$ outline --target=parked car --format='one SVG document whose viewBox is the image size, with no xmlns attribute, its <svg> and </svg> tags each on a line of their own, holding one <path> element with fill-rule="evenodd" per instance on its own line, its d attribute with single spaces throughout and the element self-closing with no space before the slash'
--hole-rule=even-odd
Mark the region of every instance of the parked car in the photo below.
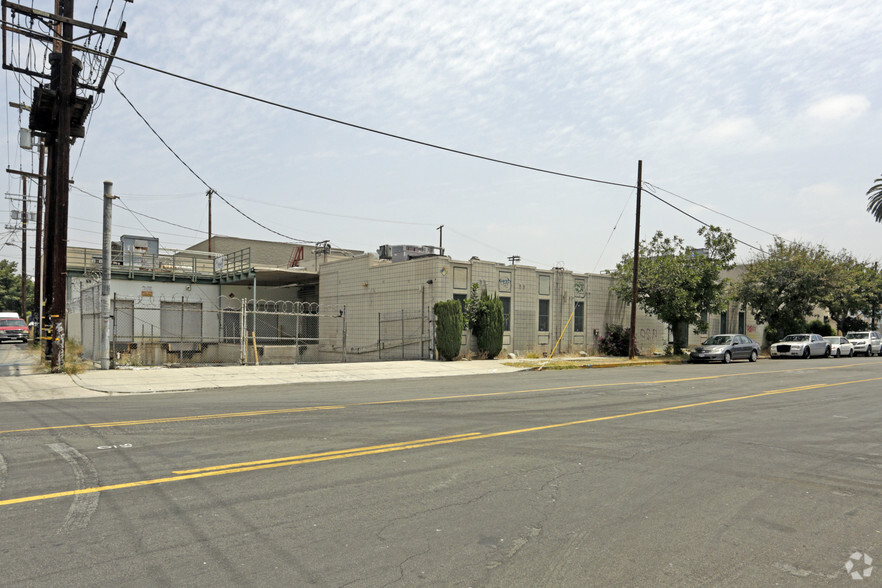
<svg viewBox="0 0 882 588">
<path fill-rule="evenodd" d="M 18 318 L 0 318 L 0 344 L 4 341 L 11 340 L 27 343 L 29 336 L 29 330 L 25 320 Z"/>
<path fill-rule="evenodd" d="M 785 357 L 798 357 L 807 359 L 813 356 L 818 357 L 822 356 L 827 357 L 830 353 L 830 345 L 820 334 L 792 334 L 786 336 L 780 341 L 771 345 L 770 350 L 770 355 L 772 359 L 777 359 Z"/>
<path fill-rule="evenodd" d="M 882 337 L 877 331 L 858 331 L 856 332 L 850 332 L 846 334 L 846 338 L 853 344 L 856 353 L 864 353 L 870 358 L 874 353 L 878 355 L 882 354 Z"/>
<path fill-rule="evenodd" d="M 757 361 L 761 345 L 744 335 L 738 334 L 721 334 L 710 337 L 690 353 L 690 361 L 720 361 L 724 363 L 729 363 L 735 359 L 747 359 L 751 362 Z"/>
<path fill-rule="evenodd" d="M 838 358 L 842 356 L 853 357 L 855 352 L 854 346 L 846 337 L 836 336 L 829 336 L 824 338 L 830 346 L 830 353 L 833 357 Z"/>
</svg>

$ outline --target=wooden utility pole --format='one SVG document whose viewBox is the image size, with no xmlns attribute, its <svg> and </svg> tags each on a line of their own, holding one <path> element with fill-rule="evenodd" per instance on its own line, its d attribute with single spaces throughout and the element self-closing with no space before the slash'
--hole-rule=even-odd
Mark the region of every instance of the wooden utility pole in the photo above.
<svg viewBox="0 0 882 588">
<path fill-rule="evenodd" d="M 44 173 L 44 158 L 45 146 L 41 138 L 38 151 L 39 163 L 39 177 L 37 181 L 37 201 L 36 224 L 35 252 L 34 273 L 34 314 L 36 321 L 34 332 L 35 341 L 42 341 L 41 318 L 43 314 L 43 288 L 44 278 L 42 254 L 43 246 L 43 212 L 44 184 L 45 180 Z"/>
<path fill-rule="evenodd" d="M 207 248 L 208 252 L 212 252 L 212 196 L 214 192 L 211 188 L 206 192 L 208 199 L 208 243 Z"/>
<path fill-rule="evenodd" d="M 56 0 L 57 13 L 61 21 L 61 51 L 50 56 L 50 62 L 55 61 L 56 73 L 53 77 L 53 82 L 57 81 L 56 98 L 57 127 L 50 137 L 50 143 L 54 148 L 50 149 L 50 197 L 51 205 L 49 214 L 51 231 L 47 241 L 51 240 L 51 257 L 52 271 L 50 275 L 51 285 L 49 304 L 51 364 L 51 371 L 58 372 L 63 368 L 65 356 L 65 337 L 67 254 L 69 179 L 71 125 L 71 105 L 74 93 L 72 41 L 73 31 L 74 0 Z"/>
<path fill-rule="evenodd" d="M 21 221 L 22 243 L 21 282 L 21 315 L 26 321 L 28 317 L 27 296 L 27 222 L 28 218 L 27 205 L 27 177 L 22 175 L 22 200 Z"/>
<path fill-rule="evenodd" d="M 25 5 L 3 0 L 3 68 L 47 82 L 35 86 L 28 127 L 34 134 L 43 138 L 46 156 L 45 216 L 38 213 L 38 223 L 45 218 L 43 229 L 45 241 L 38 240 L 38 264 L 42 262 L 44 278 L 39 281 L 45 303 L 39 307 L 44 340 L 48 342 L 44 351 L 54 373 L 63 369 L 64 357 L 67 274 L 67 249 L 70 148 L 72 141 L 85 136 L 85 124 L 95 96 L 77 96 L 77 88 L 99 94 L 104 92 L 103 87 L 121 39 L 127 37 L 124 23 L 116 30 L 84 21 L 74 20 L 74 0 L 55 0 L 55 14 Z M 51 51 L 47 48 L 42 58 L 26 59 L 7 52 L 6 36 L 8 32 L 46 43 L 51 41 Z M 88 31 L 83 36 L 77 35 L 77 40 L 108 36 L 115 38 L 109 55 L 97 52 L 90 47 L 74 44 L 74 28 Z M 77 82 L 84 64 L 74 57 L 74 51 L 92 54 L 87 64 L 90 71 L 88 79 L 101 75 L 97 86 Z M 30 67 L 31 62 L 38 65 L 49 64 L 49 71 Z M 52 26 L 48 35 L 45 26 Z M 43 199 L 38 198 L 38 209 Z"/>
<path fill-rule="evenodd" d="M 632 296 L 630 326 L 629 359 L 633 359 L 636 354 L 636 314 L 637 306 L 638 274 L 640 238 L 640 225 L 642 178 L 642 160 L 638 160 L 638 172 L 636 206 L 635 241 L 634 248 L 633 267 Z"/>
</svg>

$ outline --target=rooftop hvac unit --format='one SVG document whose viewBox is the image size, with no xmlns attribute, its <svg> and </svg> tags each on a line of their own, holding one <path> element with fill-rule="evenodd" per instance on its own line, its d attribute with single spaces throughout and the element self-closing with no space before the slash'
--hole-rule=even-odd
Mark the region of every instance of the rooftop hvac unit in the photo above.
<svg viewBox="0 0 882 588">
<path fill-rule="evenodd" d="M 379 246 L 377 253 L 379 258 L 390 260 L 393 262 L 398 262 L 425 257 L 441 255 L 442 253 L 440 249 L 436 247 L 426 245 L 422 246 L 410 245 L 391 245 L 387 244 Z"/>
</svg>

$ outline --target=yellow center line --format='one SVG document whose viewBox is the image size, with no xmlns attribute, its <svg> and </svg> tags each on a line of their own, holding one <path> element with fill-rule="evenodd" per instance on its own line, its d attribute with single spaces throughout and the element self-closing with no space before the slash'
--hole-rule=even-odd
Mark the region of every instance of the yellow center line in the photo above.
<svg viewBox="0 0 882 588">
<path fill-rule="evenodd" d="M 327 456 L 334 456 L 356 452 L 373 452 L 384 449 L 397 447 L 409 444 L 417 444 L 430 443 L 452 439 L 459 440 L 466 437 L 472 437 L 480 433 L 466 433 L 456 435 L 412 441 L 372 446 L 355 449 L 340 450 L 270 459 L 217 466 L 212 466 L 189 470 L 174 471 L 173 474 L 186 474 L 199 472 L 241 467 L 286 461 L 306 459 Z"/>
<path fill-rule="evenodd" d="M 175 472 L 175 476 L 89 488 L 0 500 L 0 506 L 4 506 L 113 490 L 135 488 L 201 478 L 341 459 L 468 441 L 541 431 L 564 427 L 697 407 L 802 391 L 836 387 L 882 380 L 882 377 L 841 382 L 815 384 L 772 390 L 753 394 L 633 412 L 492 433 L 470 433 L 398 443 L 311 454 L 217 466 Z"/>
<path fill-rule="evenodd" d="M 724 374 L 657 380 L 588 384 L 580 384 L 567 386 L 480 393 L 471 393 L 442 396 L 364 402 L 345 405 L 310 407 L 302 407 L 286 409 L 211 414 L 136 420 L 39 427 L 0 431 L 0 435 L 5 434 L 79 428 L 107 428 L 127 426 L 220 419 L 283 414 L 320 410 L 335 410 L 350 407 L 397 404 L 503 396 L 533 393 L 560 392 L 560 391 L 664 384 L 738 377 L 787 373 L 796 371 L 841 369 L 865 364 L 839 364 L 834 366 L 812 367 L 729 374 Z"/>
<path fill-rule="evenodd" d="M 334 410 L 346 408 L 344 405 L 332 406 L 304 407 L 243 412 L 185 416 L 181 417 L 166 417 L 151 419 L 68 425 L 63 425 L 0 431 L 1 434 L 28 432 L 77 428 L 95 428 L 116 427 L 132 425 L 153 424 L 229 418 L 236 418 L 248 416 L 257 416 L 325 410 Z"/>
</svg>

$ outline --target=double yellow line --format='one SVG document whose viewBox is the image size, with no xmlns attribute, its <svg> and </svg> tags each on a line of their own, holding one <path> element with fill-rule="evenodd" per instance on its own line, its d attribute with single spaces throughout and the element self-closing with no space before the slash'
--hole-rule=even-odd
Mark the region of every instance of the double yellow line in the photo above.
<svg viewBox="0 0 882 588">
<path fill-rule="evenodd" d="M 113 490 L 142 487 L 186 480 L 283 467 L 399 451 L 518 434 L 541 431 L 564 427 L 697 407 L 816 389 L 836 387 L 882 380 L 882 376 L 881 377 L 833 383 L 814 384 L 774 390 L 747 395 L 599 417 L 485 434 L 476 432 L 387 444 L 253 461 L 184 470 L 173 471 L 174 476 L 104 486 L 0 500 L 0 506 L 4 506 Z"/>
</svg>

